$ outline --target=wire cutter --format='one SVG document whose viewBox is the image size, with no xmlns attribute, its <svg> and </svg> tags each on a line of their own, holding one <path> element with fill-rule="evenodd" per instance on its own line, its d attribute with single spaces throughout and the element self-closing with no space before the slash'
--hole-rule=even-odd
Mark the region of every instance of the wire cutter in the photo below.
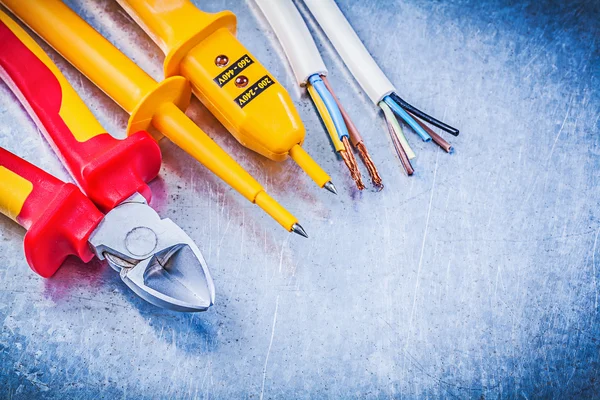
<svg viewBox="0 0 600 400">
<path fill-rule="evenodd" d="M 0 75 L 19 99 L 81 189 L 70 183 L 63 182 L 4 149 L 0 148 L 0 211 L 27 229 L 24 241 L 25 256 L 32 269 L 43 277 L 50 277 L 57 271 L 68 256 L 73 255 L 88 263 L 95 255 L 116 270 L 128 287 L 145 300 L 160 307 L 187 312 L 204 311 L 214 303 L 214 285 L 205 261 L 198 247 L 184 231 L 169 219 L 162 219 L 148 204 L 152 193 L 147 183 L 158 175 L 162 159 L 158 145 L 146 131 L 140 131 L 123 140 L 116 139 L 107 133 L 47 55 L 23 29 L 5 14 L 0 11 Z"/>
</svg>

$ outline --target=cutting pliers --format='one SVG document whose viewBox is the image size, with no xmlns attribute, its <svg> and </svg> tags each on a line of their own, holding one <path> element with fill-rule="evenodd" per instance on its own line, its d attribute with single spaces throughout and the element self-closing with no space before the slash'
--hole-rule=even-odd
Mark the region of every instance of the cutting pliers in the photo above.
<svg viewBox="0 0 600 400">
<path fill-rule="evenodd" d="M 23 29 L 0 10 L 0 75 L 19 99 L 81 189 L 70 183 L 65 183 L 0 147 L 0 211 L 27 229 L 24 241 L 25 254 L 30 267 L 42 277 L 51 277 L 69 255 L 74 255 L 87 263 L 95 256 L 108 262 L 120 275 L 129 288 L 149 302 L 158 306 L 179 311 L 204 311 L 214 303 L 214 285 L 205 261 L 199 249 L 187 234 L 171 220 L 161 218 L 148 204 L 152 193 L 147 183 L 157 176 L 162 160 L 159 146 L 147 132 L 140 131 L 124 140 L 118 140 L 107 133 L 47 55 Z"/>
</svg>

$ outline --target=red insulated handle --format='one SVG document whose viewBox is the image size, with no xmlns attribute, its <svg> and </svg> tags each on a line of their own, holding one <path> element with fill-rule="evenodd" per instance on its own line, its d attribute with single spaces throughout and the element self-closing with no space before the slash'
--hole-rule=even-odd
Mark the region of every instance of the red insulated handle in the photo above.
<svg viewBox="0 0 600 400">
<path fill-rule="evenodd" d="M 107 212 L 136 192 L 150 200 L 151 192 L 147 183 L 156 177 L 159 172 L 161 163 L 161 153 L 158 145 L 147 132 L 143 131 L 134 134 L 124 140 L 115 139 L 105 131 L 54 64 L 34 40 L 18 25 L 4 14 L 0 12 L 0 76 L 9 85 L 81 188 L 100 209 Z"/>
<path fill-rule="evenodd" d="M 95 206 L 75 185 L 61 181 L 4 149 L 0 147 L 0 168 L 5 185 L 10 185 L 9 190 L 0 193 L 0 208 L 8 208 L 7 203 L 14 209 L 19 209 L 15 219 L 28 231 L 24 239 L 24 249 L 27 260 L 32 269 L 43 277 L 51 277 L 69 255 L 74 255 L 88 263 L 94 256 L 88 243 L 90 235 L 105 216 Z"/>
</svg>

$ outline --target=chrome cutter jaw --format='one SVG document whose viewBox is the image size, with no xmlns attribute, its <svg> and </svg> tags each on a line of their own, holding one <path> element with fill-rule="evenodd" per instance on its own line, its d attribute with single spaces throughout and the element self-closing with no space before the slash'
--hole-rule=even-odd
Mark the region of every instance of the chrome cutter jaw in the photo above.
<svg viewBox="0 0 600 400">
<path fill-rule="evenodd" d="M 129 288 L 145 300 L 159 307 L 184 312 L 197 312 L 207 310 L 214 302 L 214 285 L 206 263 L 199 249 L 187 234 L 178 226 L 169 219 L 162 219 L 147 203 L 143 196 L 135 194 L 108 213 L 90 237 L 89 242 L 98 258 L 107 260 L 110 266 L 120 273 L 121 278 Z"/>
</svg>

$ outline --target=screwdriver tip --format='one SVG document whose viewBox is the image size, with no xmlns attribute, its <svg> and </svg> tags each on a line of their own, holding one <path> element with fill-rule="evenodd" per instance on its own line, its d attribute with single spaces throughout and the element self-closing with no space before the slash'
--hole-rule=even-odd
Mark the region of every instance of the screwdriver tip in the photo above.
<svg viewBox="0 0 600 400">
<path fill-rule="evenodd" d="M 300 224 L 296 223 L 297 224 L 294 224 L 292 228 L 292 232 L 293 232 L 306 238 L 308 238 L 308 236 L 306 232 Z"/>
<path fill-rule="evenodd" d="M 332 193 L 337 195 L 338 194 L 336 188 L 332 182 L 330 181 L 328 181 L 323 187 Z"/>
</svg>

